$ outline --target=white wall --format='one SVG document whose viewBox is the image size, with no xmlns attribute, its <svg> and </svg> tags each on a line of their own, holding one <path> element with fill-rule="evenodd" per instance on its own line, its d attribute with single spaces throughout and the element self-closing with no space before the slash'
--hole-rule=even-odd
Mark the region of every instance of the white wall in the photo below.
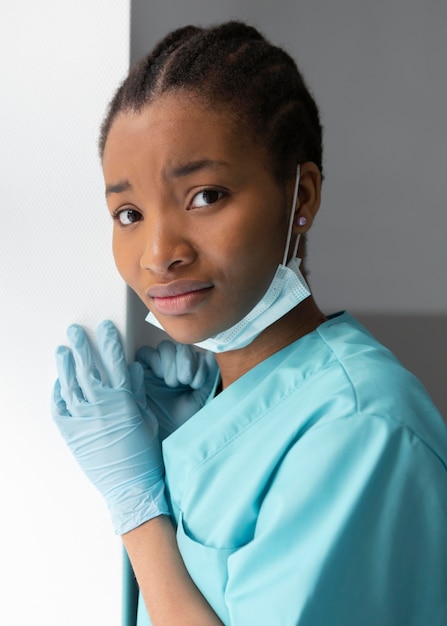
<svg viewBox="0 0 447 626">
<path fill-rule="evenodd" d="M 116 626 L 120 623 L 121 543 L 114 535 L 103 503 L 71 458 L 50 419 L 49 398 L 56 373 L 53 354 L 57 344 L 65 341 L 65 327 L 75 320 L 91 328 L 107 316 L 125 328 L 125 289 L 114 268 L 110 250 L 110 220 L 106 211 L 96 145 L 99 123 L 116 85 L 126 73 L 128 62 L 130 6 L 127 0 L 78 0 L 70 3 L 50 0 L 44 2 L 3 0 L 0 6 L 0 175 L 1 179 L 0 276 L 1 307 L 0 340 L 1 429 L 0 440 L 0 533 L 2 544 L 0 563 L 0 623 L 6 626 Z"/>
</svg>

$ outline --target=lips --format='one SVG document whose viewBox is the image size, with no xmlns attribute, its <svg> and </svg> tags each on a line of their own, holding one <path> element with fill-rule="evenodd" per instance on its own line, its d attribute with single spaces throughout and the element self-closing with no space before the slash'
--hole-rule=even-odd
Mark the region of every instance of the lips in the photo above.
<svg viewBox="0 0 447 626">
<path fill-rule="evenodd" d="M 208 295 L 210 291 L 213 287 L 212 283 L 193 280 L 179 280 L 163 285 L 153 285 L 147 292 L 147 296 L 152 302 L 157 312 L 167 315 L 179 315 L 192 312 Z"/>
<path fill-rule="evenodd" d="M 178 296 L 212 287 L 212 283 L 193 280 L 176 280 L 178 281 L 173 281 L 165 285 L 156 285 L 150 288 L 147 292 L 147 296 L 150 298 L 166 298 Z"/>
</svg>

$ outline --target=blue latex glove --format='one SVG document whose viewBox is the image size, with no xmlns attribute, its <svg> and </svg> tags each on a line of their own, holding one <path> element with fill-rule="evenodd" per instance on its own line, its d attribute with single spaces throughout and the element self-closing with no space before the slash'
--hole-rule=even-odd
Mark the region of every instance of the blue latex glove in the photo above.
<svg viewBox="0 0 447 626">
<path fill-rule="evenodd" d="M 144 367 L 144 378 L 148 405 L 158 419 L 161 439 L 169 435 L 205 405 L 210 396 L 214 393 L 219 374 L 217 365 L 214 356 L 211 352 L 199 352 L 189 345 L 175 343 L 167 340 L 161 342 L 156 349 L 148 346 L 141 347 L 137 353 L 137 361 Z"/>
<path fill-rule="evenodd" d="M 111 322 L 105 321 L 98 326 L 97 339 L 100 362 L 98 366 L 104 371 L 107 382 L 101 379 L 88 338 L 81 326 L 71 325 L 67 332 L 72 347 L 59 346 L 56 353 L 58 376 L 53 395 L 52 410 L 53 417 L 62 435 L 82 469 L 105 498 L 110 511 L 115 532 L 122 535 L 157 515 L 170 513 L 164 497 L 164 470 L 158 433 L 157 419 L 148 410 L 146 403 L 143 369 L 137 362 L 128 368 L 117 330 Z"/>
</svg>

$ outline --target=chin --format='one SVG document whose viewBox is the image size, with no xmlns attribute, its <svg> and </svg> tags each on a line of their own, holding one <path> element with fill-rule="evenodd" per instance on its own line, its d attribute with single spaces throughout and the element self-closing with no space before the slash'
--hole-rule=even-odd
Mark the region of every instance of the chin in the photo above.
<svg viewBox="0 0 447 626">
<path fill-rule="evenodd" d="M 214 334 L 197 331 L 196 332 L 186 323 L 183 328 L 179 328 L 179 325 L 173 324 L 165 324 L 160 319 L 160 322 L 165 330 L 165 331 L 173 341 L 184 344 L 194 344 L 203 341 L 211 336 L 214 336 Z"/>
</svg>

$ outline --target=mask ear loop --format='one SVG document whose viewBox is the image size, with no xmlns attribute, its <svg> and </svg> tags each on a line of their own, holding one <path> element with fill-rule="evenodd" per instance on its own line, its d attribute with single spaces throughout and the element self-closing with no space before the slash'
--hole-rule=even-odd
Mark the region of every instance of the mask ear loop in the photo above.
<svg viewBox="0 0 447 626">
<path fill-rule="evenodd" d="M 298 163 L 297 167 L 296 178 L 291 211 L 286 242 L 285 250 L 282 264 L 285 266 L 287 262 L 288 253 L 289 253 L 292 231 L 293 226 L 296 203 L 298 195 L 300 175 L 300 166 Z M 296 257 L 300 236 L 298 233 L 295 244 L 292 258 Z"/>
<path fill-rule="evenodd" d="M 298 249 L 299 244 L 301 235 L 302 234 L 298 233 L 297 236 L 294 247 L 293 251 L 292 258 L 296 258 L 297 257 Z"/>
</svg>

